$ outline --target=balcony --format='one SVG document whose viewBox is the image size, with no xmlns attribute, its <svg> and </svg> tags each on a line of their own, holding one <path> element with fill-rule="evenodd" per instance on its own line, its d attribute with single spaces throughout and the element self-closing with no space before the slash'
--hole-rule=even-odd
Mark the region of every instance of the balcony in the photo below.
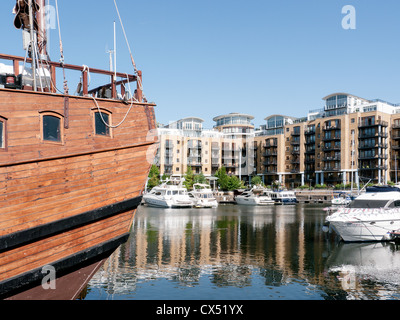
<svg viewBox="0 0 400 320">
<path fill-rule="evenodd" d="M 366 160 L 383 159 L 387 159 L 388 157 L 388 155 L 386 154 L 370 155 L 366 154 L 359 154 L 359 155 L 358 159 L 361 160 Z"/>
<path fill-rule="evenodd" d="M 268 152 L 264 152 L 262 155 L 263 157 L 276 156 L 277 156 L 277 151 L 266 151 Z"/>
<path fill-rule="evenodd" d="M 197 167 L 202 166 L 202 165 L 201 161 L 189 160 L 187 164 L 188 166 Z"/>
<path fill-rule="evenodd" d="M 331 151 L 339 151 L 341 150 L 341 146 L 339 145 L 333 145 L 329 146 L 324 146 L 322 149 L 322 151 L 326 152 Z"/>
<path fill-rule="evenodd" d="M 325 162 L 332 161 L 341 161 L 341 157 L 339 156 L 326 156 L 325 158 L 324 156 L 322 160 Z"/>
<path fill-rule="evenodd" d="M 339 166 L 334 167 L 330 166 L 326 166 L 321 170 L 328 172 L 337 172 L 341 170 L 341 167 Z"/>
<path fill-rule="evenodd" d="M 388 146 L 388 144 L 386 143 L 363 143 L 361 142 L 358 147 L 358 149 L 366 149 L 381 148 L 385 148 L 385 150 Z"/>
<path fill-rule="evenodd" d="M 222 165 L 227 168 L 238 168 L 238 163 L 233 163 L 229 162 L 227 163 L 223 163 Z"/>
<path fill-rule="evenodd" d="M 400 132 L 397 132 L 392 134 L 392 139 L 396 140 L 400 139 Z"/>
<path fill-rule="evenodd" d="M 187 147 L 190 149 L 201 149 L 202 147 L 202 142 L 199 140 L 189 140 L 187 144 Z"/>
<path fill-rule="evenodd" d="M 277 140 L 276 138 L 270 139 L 272 138 L 268 138 L 264 140 L 264 145 L 267 146 L 276 146 L 278 145 Z"/>
<path fill-rule="evenodd" d="M 380 120 L 376 120 L 373 122 L 367 121 L 363 120 L 365 121 L 361 121 L 358 126 L 360 128 L 369 127 L 380 126 L 384 127 L 388 127 L 388 122 L 386 121 Z"/>
<path fill-rule="evenodd" d="M 341 139 L 341 137 L 339 136 L 335 136 L 331 137 L 324 137 L 323 136 L 322 141 L 326 142 L 324 141 L 340 141 Z"/>
<path fill-rule="evenodd" d="M 264 172 L 265 175 L 275 175 L 277 174 L 277 170 L 275 169 L 271 170 L 265 169 Z"/>
<path fill-rule="evenodd" d="M 315 132 L 315 128 L 309 129 L 311 128 L 309 128 L 305 130 L 304 134 L 307 135 L 315 135 L 316 131 Z"/>
<path fill-rule="evenodd" d="M 333 125 L 329 126 L 325 125 L 323 128 L 324 131 L 337 130 L 341 130 L 341 125 Z"/>
<path fill-rule="evenodd" d="M 370 132 L 359 132 L 359 136 L 358 137 L 359 139 L 363 139 L 377 137 L 387 138 L 388 136 L 388 134 L 384 132 L 374 132 L 376 133 Z"/>
<path fill-rule="evenodd" d="M 277 160 L 275 159 L 271 160 L 267 160 L 263 161 L 263 165 L 267 166 L 270 165 L 277 165 Z"/>
<path fill-rule="evenodd" d="M 359 167 L 360 172 L 361 171 L 366 170 L 366 171 L 379 170 L 386 170 L 389 168 L 385 165 L 374 165 L 373 167 L 371 166 L 372 167 L 367 166 L 363 166 Z"/>
<path fill-rule="evenodd" d="M 308 146 L 309 145 L 315 145 L 315 140 L 310 140 L 312 139 L 308 140 L 306 138 L 306 142 L 305 140 L 304 145 Z"/>
</svg>

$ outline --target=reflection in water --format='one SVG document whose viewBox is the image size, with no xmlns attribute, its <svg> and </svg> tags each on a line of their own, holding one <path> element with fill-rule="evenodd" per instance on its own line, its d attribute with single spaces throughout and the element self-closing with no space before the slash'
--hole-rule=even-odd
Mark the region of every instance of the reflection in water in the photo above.
<svg viewBox="0 0 400 320">
<path fill-rule="evenodd" d="M 382 299 L 393 298 L 393 290 L 396 294 L 397 298 L 399 297 L 400 280 L 399 276 L 400 268 L 400 254 L 398 246 L 392 243 L 348 243 L 340 245 L 329 258 L 327 262 L 327 266 L 330 272 L 336 274 L 341 283 L 342 289 L 348 293 L 348 299 Z M 374 282 L 373 292 L 369 292 L 368 284 Z"/>
<path fill-rule="evenodd" d="M 400 255 L 395 246 L 390 244 L 354 245 L 339 243 L 334 236 L 322 232 L 325 214 L 320 205 L 298 205 L 292 206 L 251 207 L 234 205 L 223 205 L 213 209 L 160 209 L 141 206 L 134 219 L 130 239 L 113 254 L 90 282 L 87 299 L 379 299 L 384 298 L 399 299 L 400 282 L 387 276 L 392 272 L 398 272 Z M 383 270 L 384 278 L 379 277 L 375 270 Z"/>
</svg>

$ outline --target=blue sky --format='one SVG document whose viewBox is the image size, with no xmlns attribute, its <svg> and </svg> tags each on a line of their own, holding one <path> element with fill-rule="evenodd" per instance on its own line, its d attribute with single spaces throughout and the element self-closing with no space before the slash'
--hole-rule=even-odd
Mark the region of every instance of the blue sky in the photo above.
<svg viewBox="0 0 400 320">
<path fill-rule="evenodd" d="M 309 110 L 323 107 L 322 97 L 335 92 L 345 92 L 369 99 L 379 98 L 395 103 L 400 103 L 400 18 L 400 1 L 396 0 L 274 0 L 250 0 L 246 1 L 230 0 L 116 0 L 119 8 L 136 64 L 143 72 L 143 84 L 146 97 L 157 104 L 156 114 L 158 122 L 165 123 L 189 116 L 196 116 L 205 119 L 204 127 L 214 126 L 213 117 L 230 112 L 241 112 L 253 115 L 255 125 L 263 124 L 265 117 L 277 113 L 299 117 L 305 116 Z M 116 12 L 113 0 L 58 0 L 59 4 L 62 36 L 66 63 L 89 66 L 93 68 L 108 68 L 109 59 L 105 49 L 113 48 L 113 21 L 117 21 L 117 40 L 118 46 L 117 71 L 133 73 L 128 53 Z M 13 16 L 11 12 L 14 4 L 14 0 L 2 0 L 0 15 L 1 37 L 0 52 L 24 56 L 20 32 L 12 26 Z M 356 30 L 346 30 L 342 28 L 342 7 L 351 4 L 356 10 Z M 53 61 L 59 61 L 58 30 L 51 30 L 50 42 L 51 46 L 50 54 Z M 70 91 L 74 91 L 79 75 L 73 74 L 69 80 Z M 50 5 L 54 5 L 54 0 L 50 0 Z"/>
</svg>

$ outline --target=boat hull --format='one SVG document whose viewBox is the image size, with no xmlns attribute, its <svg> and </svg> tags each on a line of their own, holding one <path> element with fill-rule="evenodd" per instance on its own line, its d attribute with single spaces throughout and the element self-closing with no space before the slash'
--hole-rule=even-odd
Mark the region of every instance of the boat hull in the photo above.
<svg viewBox="0 0 400 320">
<path fill-rule="evenodd" d="M 298 201 L 294 198 L 290 199 L 275 199 L 275 204 L 278 205 L 295 205 L 297 202 Z"/>
<path fill-rule="evenodd" d="M 121 127 L 112 129 L 109 136 L 97 136 L 94 131 L 94 113 L 98 110 L 92 98 L 68 96 L 68 113 L 65 109 L 65 97 L 53 94 L 14 90 L 0 89 L 0 116 L 6 119 L 6 143 L 0 154 L 0 297 L 5 298 L 41 282 L 44 277 L 43 268 L 51 265 L 54 269 L 57 277 L 73 271 L 96 258 L 112 252 L 127 238 L 136 209 L 140 203 L 142 191 L 156 150 L 156 139 L 155 134 L 149 138 L 149 133 L 155 126 L 153 107 L 139 103 L 135 104 Z M 41 114 L 59 114 L 63 124 L 61 131 L 62 140 L 58 143 L 44 141 L 42 137 Z M 108 99 L 98 100 L 97 104 L 112 115 L 112 123 L 118 123 L 123 119 L 129 106 L 121 102 Z"/>
<path fill-rule="evenodd" d="M 378 221 L 371 225 L 371 222 L 356 221 L 344 222 L 338 221 L 330 222 L 330 224 L 336 233 L 346 242 L 351 242 L 386 241 L 391 240 L 389 234 L 390 230 L 392 231 L 400 229 L 400 220 L 395 221 Z"/>
<path fill-rule="evenodd" d="M 194 204 L 193 206 L 197 208 L 217 208 L 218 206 L 218 202 L 215 200 L 210 201 L 208 200 L 197 200 Z"/>
<path fill-rule="evenodd" d="M 189 208 L 193 206 L 193 205 L 192 201 L 186 200 L 177 200 L 175 201 L 171 199 L 165 199 L 148 196 L 144 195 L 146 196 L 143 197 L 145 204 L 152 207 L 163 208 Z"/>
<path fill-rule="evenodd" d="M 326 218 L 329 225 L 345 242 L 379 241 L 386 241 L 391 240 L 390 233 L 400 229 L 400 211 L 388 209 L 370 209 L 366 210 L 360 209 L 340 209 Z"/>
</svg>

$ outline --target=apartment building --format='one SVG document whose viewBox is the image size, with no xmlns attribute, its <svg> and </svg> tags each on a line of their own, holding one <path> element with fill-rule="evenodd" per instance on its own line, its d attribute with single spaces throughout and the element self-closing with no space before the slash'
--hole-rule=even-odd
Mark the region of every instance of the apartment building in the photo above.
<svg viewBox="0 0 400 320">
<path fill-rule="evenodd" d="M 189 117 L 173 122 L 166 126 L 158 129 L 159 133 L 160 146 L 155 159 L 155 164 L 159 166 L 161 175 L 165 174 L 170 175 L 184 175 L 189 165 L 195 173 L 202 173 L 206 176 L 214 175 L 218 169 L 223 166 L 226 168 L 228 174 L 235 175 L 245 179 L 254 174 L 254 148 L 253 146 L 254 126 L 251 122 L 252 116 L 236 113 L 232 113 L 214 118 L 216 124 L 213 129 L 203 129 L 203 119 L 195 117 Z"/>
<path fill-rule="evenodd" d="M 267 185 L 279 181 L 289 187 L 296 187 L 306 184 L 310 185 L 321 184 L 331 185 L 363 182 L 384 183 L 390 181 L 397 182 L 400 156 L 400 106 L 377 99 L 369 100 L 345 93 L 334 93 L 323 98 L 324 108 L 310 111 L 303 119 L 277 114 L 265 117 L 266 124 L 255 130 L 254 126 L 251 122 L 254 118 L 250 115 L 235 113 L 218 116 L 213 119 L 216 123 L 212 130 L 202 129 L 203 120 L 195 117 L 182 119 L 159 129 L 161 145 L 156 159 L 162 174 L 185 174 L 188 164 L 197 172 L 212 176 L 220 166 L 226 167 L 228 173 L 236 175 L 248 182 L 253 175 L 259 175 Z"/>
</svg>

